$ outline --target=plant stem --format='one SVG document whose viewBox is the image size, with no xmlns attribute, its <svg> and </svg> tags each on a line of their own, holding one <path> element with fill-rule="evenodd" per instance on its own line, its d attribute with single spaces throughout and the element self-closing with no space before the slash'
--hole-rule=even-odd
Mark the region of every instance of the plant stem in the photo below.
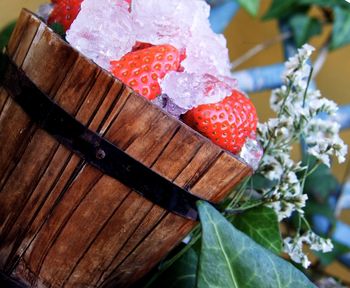
<svg viewBox="0 0 350 288">
<path fill-rule="evenodd" d="M 231 63 L 232 70 L 233 70 L 243 63 L 261 52 L 267 48 L 281 41 L 283 41 L 291 37 L 293 33 L 287 32 L 285 32 L 275 37 L 257 45 L 249 50 L 237 59 L 232 62 Z"/>
<path fill-rule="evenodd" d="M 299 214 L 301 218 L 302 219 L 309 230 L 312 230 L 310 225 L 308 221 L 307 220 L 304 215 L 301 215 Z"/>
<path fill-rule="evenodd" d="M 227 209 L 223 212 L 230 215 L 240 213 L 253 208 L 263 205 L 266 202 L 264 201 L 258 201 L 258 202 L 248 205 L 244 206 L 244 205 L 238 208 L 234 209 L 235 208 Z"/>
<path fill-rule="evenodd" d="M 306 89 L 305 89 L 303 97 L 303 108 L 305 107 L 306 101 L 307 92 L 309 88 L 310 83 L 312 79 L 313 69 L 312 65 L 311 68 L 311 69 L 308 77 Z"/>
<path fill-rule="evenodd" d="M 307 172 L 306 178 L 313 174 L 319 167 L 322 163 L 320 162 L 322 161 L 317 161 L 317 162 L 313 167 L 312 169 Z"/>
<path fill-rule="evenodd" d="M 287 87 L 286 96 L 283 100 L 282 104 L 281 105 L 280 110 L 278 114 L 278 118 L 280 118 L 281 114 L 282 113 L 284 108 L 286 104 L 286 102 L 290 94 L 291 90 L 293 86 L 293 82 L 290 82 Z"/>
<path fill-rule="evenodd" d="M 246 187 L 248 183 L 251 178 L 252 177 L 247 177 L 241 185 L 240 189 L 238 191 L 228 204 L 226 207 L 226 209 L 230 207 L 235 207 L 239 201 L 240 201 L 243 196 L 246 189 Z"/>
</svg>

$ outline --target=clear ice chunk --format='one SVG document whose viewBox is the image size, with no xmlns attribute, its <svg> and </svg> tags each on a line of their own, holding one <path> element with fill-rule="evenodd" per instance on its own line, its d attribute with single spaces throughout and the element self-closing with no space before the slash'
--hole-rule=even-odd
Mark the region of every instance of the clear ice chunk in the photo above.
<svg viewBox="0 0 350 288">
<path fill-rule="evenodd" d="M 232 90 L 236 88 L 236 80 L 226 77 L 218 77 L 208 74 L 199 74 L 184 72 L 172 72 L 167 74 L 160 84 L 162 89 L 162 93 L 167 94 L 168 98 L 168 102 L 186 111 L 198 106 L 198 105 L 215 103 L 219 102 L 226 97 L 232 95 Z"/>
<path fill-rule="evenodd" d="M 173 103 L 166 94 L 162 94 L 153 100 L 152 101 L 154 104 L 161 108 L 168 113 L 177 118 L 180 118 L 180 116 L 188 111 L 189 110 L 180 107 Z"/>
<path fill-rule="evenodd" d="M 247 139 L 239 154 L 239 158 L 240 156 L 246 163 L 252 167 L 255 172 L 258 168 L 264 152 L 262 147 L 258 141 L 257 142 L 256 137 L 253 136 L 248 138 Z"/>
<path fill-rule="evenodd" d="M 186 53 L 187 57 L 183 63 L 186 72 L 195 73 L 229 76 L 231 68 L 228 51 L 226 44 L 226 40 L 223 35 L 219 35 L 212 31 L 209 20 L 210 7 L 204 0 L 161 0 L 132 0 L 131 13 L 133 18 L 138 41 L 156 45 L 161 44 L 170 44 L 179 49 L 186 49 Z"/>
<path fill-rule="evenodd" d="M 124 0 L 83 0 L 80 12 L 68 31 L 66 38 L 71 45 L 88 57 L 105 69 L 109 70 L 111 60 L 119 59 L 125 54 L 130 52 L 136 41 L 136 37 L 133 26 L 133 21 L 129 9 L 129 4 Z"/>
</svg>

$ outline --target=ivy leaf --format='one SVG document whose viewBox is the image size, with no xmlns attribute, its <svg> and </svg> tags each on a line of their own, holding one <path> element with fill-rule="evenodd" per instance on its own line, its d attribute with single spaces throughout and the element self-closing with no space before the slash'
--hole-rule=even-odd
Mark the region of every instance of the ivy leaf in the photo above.
<svg viewBox="0 0 350 288">
<path fill-rule="evenodd" d="M 322 26 L 320 21 L 316 18 L 310 17 L 306 14 L 297 14 L 293 16 L 289 19 L 289 23 L 291 27 L 296 45 L 300 47 L 307 42 L 312 36 L 319 35 L 322 31 Z"/>
<path fill-rule="evenodd" d="M 191 248 L 164 272 L 149 288 L 165 287 L 170 288 L 175 288 L 179 287 L 184 288 L 195 288 L 197 270 L 198 260 L 198 256 L 196 250 Z"/>
<path fill-rule="evenodd" d="M 350 9 L 345 9 L 338 6 L 334 8 L 334 12 L 335 20 L 333 28 L 332 37 L 330 45 L 330 49 L 334 50 L 350 43 Z"/>
<path fill-rule="evenodd" d="M 277 216 L 275 212 L 270 208 L 264 206 L 260 206 L 249 210 L 243 213 L 236 216 L 233 221 L 234 226 L 238 229 L 246 234 L 254 240 L 259 244 L 277 254 L 281 253 L 282 247 L 282 242 Z"/>
<path fill-rule="evenodd" d="M 262 18 L 266 20 L 276 18 L 282 18 L 286 16 L 290 13 L 298 6 L 297 1 L 293 0 L 282 0 L 284 1 L 278 0 L 273 0 L 271 5 L 269 9 L 265 15 Z"/>
<path fill-rule="evenodd" d="M 230 224 L 224 217 L 209 204 L 204 202 L 199 202 L 198 205 L 202 229 L 202 243 L 197 282 L 197 288 L 227 287 L 234 288 L 244 287 L 247 288 L 253 288 L 257 287 L 261 288 L 274 287 L 292 288 L 315 287 L 302 272 L 297 269 L 291 264 L 259 245 L 250 238 Z"/>
<path fill-rule="evenodd" d="M 253 16 L 256 16 L 258 12 L 260 5 L 260 0 L 238 0 L 238 2 L 247 12 Z"/>
</svg>

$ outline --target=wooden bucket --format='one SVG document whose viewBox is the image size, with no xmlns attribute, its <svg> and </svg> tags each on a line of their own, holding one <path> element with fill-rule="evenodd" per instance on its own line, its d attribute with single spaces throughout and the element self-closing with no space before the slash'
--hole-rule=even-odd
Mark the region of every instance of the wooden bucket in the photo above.
<svg viewBox="0 0 350 288">
<path fill-rule="evenodd" d="M 0 271 L 33 287 L 128 287 L 143 276 L 188 234 L 197 222 L 175 214 L 153 203 L 112 177 L 106 175 L 60 143 L 48 133 L 39 127 L 18 104 L 7 89 L 0 86 Z M 7 49 L 8 56 L 42 92 L 89 129 L 97 133 L 166 179 L 202 198 L 216 203 L 224 198 L 231 189 L 252 171 L 249 167 L 179 121 L 171 117 L 126 87 L 119 81 L 80 54 L 60 38 L 33 14 L 23 9 Z"/>
</svg>

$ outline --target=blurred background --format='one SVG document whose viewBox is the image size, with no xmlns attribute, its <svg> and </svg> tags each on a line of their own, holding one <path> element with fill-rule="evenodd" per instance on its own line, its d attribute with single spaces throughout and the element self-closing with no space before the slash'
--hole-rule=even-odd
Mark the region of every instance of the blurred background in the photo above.
<svg viewBox="0 0 350 288">
<path fill-rule="evenodd" d="M 275 38 L 280 34 L 277 21 L 273 20 L 265 21 L 261 20 L 261 16 L 265 13 L 271 3 L 271 0 L 263 0 L 257 17 L 253 17 L 244 10 L 240 9 L 235 17 L 225 30 L 225 35 L 227 39 L 231 60 L 239 59 L 246 52 L 260 43 L 265 43 Z M 323 95 L 335 101 L 340 105 L 350 104 L 350 46 L 348 45 L 329 54 L 320 72 L 316 78 L 316 83 Z M 21 8 L 25 7 L 35 12 L 41 4 L 46 2 L 43 0 L 0 0 L 0 29 L 18 16 Z M 284 55 L 281 41 L 277 41 L 273 45 L 236 67 L 237 71 L 252 67 L 268 65 L 284 61 Z M 270 91 L 263 91 L 265 92 L 251 93 L 250 95 L 256 105 L 260 120 L 264 121 L 269 118 L 272 114 L 269 108 L 269 97 Z M 350 270 L 337 261 L 326 267 L 326 271 L 330 274 L 345 280 L 350 284 Z M 347 166 L 349 166 L 349 159 L 346 164 L 340 165 L 336 163 L 333 165 L 332 170 L 337 179 L 342 182 L 346 176 Z M 321 35 L 312 38 L 311 44 L 317 48 L 324 43 L 330 32 L 331 27 L 326 27 Z M 345 223 L 350 225 L 350 211 L 345 209 L 340 216 L 340 220 Z M 350 129 L 346 129 L 341 135 L 345 142 L 350 146 Z M 295 148 L 295 157 L 299 157 L 299 149 Z M 318 13 L 315 9 L 314 13 Z"/>
</svg>

